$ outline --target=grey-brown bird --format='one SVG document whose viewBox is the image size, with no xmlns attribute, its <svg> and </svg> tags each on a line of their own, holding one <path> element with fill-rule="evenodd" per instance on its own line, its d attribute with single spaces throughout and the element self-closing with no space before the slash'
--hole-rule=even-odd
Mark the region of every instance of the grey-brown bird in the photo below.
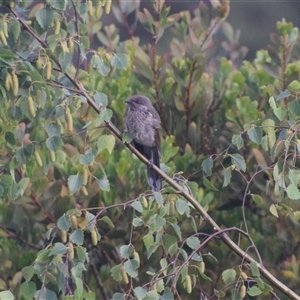
<svg viewBox="0 0 300 300">
<path fill-rule="evenodd" d="M 161 128 L 161 121 L 159 115 L 153 106 L 150 100 L 146 96 L 136 95 L 124 101 L 128 104 L 127 113 L 126 111 L 125 129 L 129 136 L 133 139 L 133 143 L 136 149 L 148 159 L 153 164 L 160 168 L 160 153 L 161 145 L 159 131 Z M 154 171 L 150 165 L 147 169 L 148 171 L 148 185 L 152 191 L 159 191 L 162 187 L 161 177 Z"/>
</svg>

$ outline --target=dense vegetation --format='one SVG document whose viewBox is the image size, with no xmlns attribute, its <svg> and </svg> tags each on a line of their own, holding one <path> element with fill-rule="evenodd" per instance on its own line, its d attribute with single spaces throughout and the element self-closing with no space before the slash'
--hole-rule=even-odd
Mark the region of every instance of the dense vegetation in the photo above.
<svg viewBox="0 0 300 300">
<path fill-rule="evenodd" d="M 153 1 L 141 9 L 139 1 L 90 0 L 77 2 L 72 0 L 24 1 L 0 1 L 2 12 L 0 16 L 0 83 L 1 121 L 0 125 L 1 163 L 0 188 L 0 299 L 205 299 L 230 298 L 235 300 L 257 296 L 261 299 L 300 299 L 300 275 L 299 266 L 300 172 L 299 168 L 300 140 L 298 129 L 300 113 L 300 80 L 300 41 L 297 28 L 285 20 L 277 22 L 277 32 L 271 35 L 271 45 L 265 50 L 258 51 L 254 62 L 244 60 L 246 49 L 238 44 L 238 35 L 226 20 L 229 13 L 228 1 L 211 1 L 210 5 L 201 4 L 194 12 L 184 11 L 170 15 L 170 8 L 161 0 Z M 122 134 L 126 107 L 124 100 L 135 94 L 147 95 L 153 102 L 162 120 L 162 169 L 153 168 L 165 179 L 162 192 L 149 193 L 146 175 L 147 160 L 132 146 L 127 136 Z M 141 25 L 145 30 L 140 38 L 135 32 Z M 115 18 L 108 24 L 107 14 Z"/>
</svg>

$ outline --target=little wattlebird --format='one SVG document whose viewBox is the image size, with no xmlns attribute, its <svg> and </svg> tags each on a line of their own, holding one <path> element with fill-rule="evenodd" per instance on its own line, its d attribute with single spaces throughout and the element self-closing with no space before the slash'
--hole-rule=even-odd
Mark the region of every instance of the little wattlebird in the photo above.
<svg viewBox="0 0 300 300">
<path fill-rule="evenodd" d="M 145 96 L 139 95 L 135 95 L 125 101 L 128 105 L 125 122 L 125 130 L 129 136 L 133 139 L 133 143 L 136 149 L 148 159 L 151 163 L 160 168 L 160 151 L 161 145 L 159 131 L 161 129 L 160 118 L 157 112 L 149 99 Z M 160 191 L 162 187 L 161 177 L 152 169 L 150 164 L 147 169 L 148 173 L 148 185 L 152 191 Z"/>
</svg>

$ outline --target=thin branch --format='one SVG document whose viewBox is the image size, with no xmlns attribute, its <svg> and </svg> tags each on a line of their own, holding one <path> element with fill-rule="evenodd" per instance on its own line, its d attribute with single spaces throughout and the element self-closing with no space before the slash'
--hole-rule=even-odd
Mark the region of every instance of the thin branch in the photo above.
<svg viewBox="0 0 300 300">
<path fill-rule="evenodd" d="M 33 244 L 23 239 L 19 236 L 17 235 L 13 232 L 9 230 L 5 227 L 4 226 L 0 226 L 0 230 L 1 229 L 7 234 L 9 238 L 12 238 L 19 241 L 24 244 L 32 248 L 37 250 L 41 250 L 41 247 L 37 246 L 39 245 Z"/>
<path fill-rule="evenodd" d="M 100 291 L 103 298 L 101 299 L 105 300 L 109 300 L 109 298 L 105 291 L 104 287 L 98 274 L 99 273 L 95 266 L 92 263 L 90 266 L 91 269 Z"/>
</svg>

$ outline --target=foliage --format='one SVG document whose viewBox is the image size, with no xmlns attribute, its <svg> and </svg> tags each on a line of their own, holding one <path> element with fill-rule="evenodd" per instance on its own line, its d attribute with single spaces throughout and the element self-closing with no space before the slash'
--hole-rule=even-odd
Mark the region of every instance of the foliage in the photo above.
<svg viewBox="0 0 300 300">
<path fill-rule="evenodd" d="M 277 34 L 271 34 L 272 46 L 258 52 L 254 62 L 244 61 L 245 48 L 238 45 L 237 35 L 226 21 L 229 10 L 228 1 L 211 1 L 211 6 L 200 5 L 193 13 L 186 11 L 170 14 L 170 8 L 159 0 L 140 8 L 140 2 L 92 0 L 79 3 L 65 0 L 40 2 L 0 0 L 6 11 L 0 17 L 1 62 L 0 77 L 1 124 L 0 239 L 1 262 L 0 275 L 0 299 L 163 299 L 222 298 L 241 299 L 247 295 L 270 299 L 271 293 L 285 300 L 299 292 L 299 225 L 300 213 L 299 166 L 300 140 L 298 133 L 300 111 L 299 46 L 298 28 L 283 20 L 277 23 Z M 118 128 L 122 131 L 126 106 L 124 100 L 134 94 L 144 94 L 153 99 L 162 121 L 164 139 L 162 145 L 162 175 L 165 181 L 162 193 L 148 193 L 145 166 L 123 146 Z M 251 261 L 225 242 L 227 237 L 256 259 Z M 144 43 L 135 33 L 138 26 L 143 27 L 150 40 Z M 102 24 L 110 12 L 116 21 L 106 25 Z M 127 39 L 118 33 L 126 30 Z"/>
</svg>

